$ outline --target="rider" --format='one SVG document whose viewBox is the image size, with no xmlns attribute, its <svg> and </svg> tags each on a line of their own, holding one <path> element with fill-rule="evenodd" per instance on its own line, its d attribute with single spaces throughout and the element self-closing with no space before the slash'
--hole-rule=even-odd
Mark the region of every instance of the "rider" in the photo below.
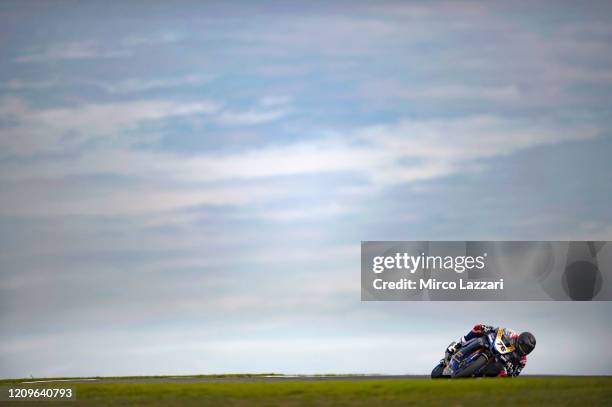
<svg viewBox="0 0 612 407">
<path fill-rule="evenodd" d="M 500 356 L 501 360 L 488 366 L 484 374 L 493 377 L 518 376 L 526 364 L 527 360 L 527 355 L 535 348 L 536 342 L 534 335 L 529 332 L 524 332 L 519 335 L 507 328 L 498 328 L 482 324 L 478 324 L 473 327 L 471 331 L 461 338 L 459 342 L 450 346 L 446 351 L 451 355 L 458 351 L 464 345 L 473 338 L 479 337 L 502 329 L 502 337 L 504 342 L 515 348 L 512 352 Z"/>
</svg>

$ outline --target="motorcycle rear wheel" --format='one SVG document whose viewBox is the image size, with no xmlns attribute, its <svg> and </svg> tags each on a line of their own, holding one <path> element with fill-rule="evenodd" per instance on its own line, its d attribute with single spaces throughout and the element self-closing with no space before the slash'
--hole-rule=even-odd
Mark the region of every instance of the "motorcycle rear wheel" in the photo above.
<svg viewBox="0 0 612 407">
<path fill-rule="evenodd" d="M 461 378 L 472 377 L 482 369 L 488 362 L 488 358 L 484 355 L 480 355 L 478 358 L 468 365 L 460 368 L 453 373 L 452 378 Z"/>
</svg>

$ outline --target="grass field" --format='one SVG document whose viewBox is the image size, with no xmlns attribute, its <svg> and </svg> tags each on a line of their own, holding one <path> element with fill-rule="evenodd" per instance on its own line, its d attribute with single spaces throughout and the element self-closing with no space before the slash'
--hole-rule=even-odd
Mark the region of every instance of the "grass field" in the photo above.
<svg viewBox="0 0 612 407">
<path fill-rule="evenodd" d="M 98 382 L 70 384 L 77 391 L 77 401 L 51 402 L 51 406 L 203 406 L 386 406 L 466 406 L 489 405 L 497 407 L 504 406 L 612 406 L 612 377 L 566 377 L 532 378 L 527 377 L 514 379 L 472 379 L 449 381 L 416 380 L 316 381 L 254 382 L 186 383 L 110 383 Z M 23 402 L 1 402 L 0 406 L 17 405 L 24 406 Z"/>
</svg>

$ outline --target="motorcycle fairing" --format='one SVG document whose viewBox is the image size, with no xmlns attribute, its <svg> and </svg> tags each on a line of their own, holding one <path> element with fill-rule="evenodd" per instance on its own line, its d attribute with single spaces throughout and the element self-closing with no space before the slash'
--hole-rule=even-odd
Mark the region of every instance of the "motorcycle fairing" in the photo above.
<svg viewBox="0 0 612 407">
<path fill-rule="evenodd" d="M 475 359 L 482 354 L 482 347 L 486 345 L 482 342 L 486 340 L 483 338 L 474 338 L 461 348 L 456 354 L 452 356 L 444 370 L 444 375 L 452 375 L 452 372 L 456 370 L 461 366 L 471 363 Z"/>
<path fill-rule="evenodd" d="M 493 340 L 493 335 L 491 333 L 489 338 L 497 352 L 502 355 L 510 353 L 514 351 L 515 347 L 512 345 L 508 345 L 504 343 L 503 336 L 504 332 L 502 328 L 498 328 L 497 334 Z"/>
</svg>

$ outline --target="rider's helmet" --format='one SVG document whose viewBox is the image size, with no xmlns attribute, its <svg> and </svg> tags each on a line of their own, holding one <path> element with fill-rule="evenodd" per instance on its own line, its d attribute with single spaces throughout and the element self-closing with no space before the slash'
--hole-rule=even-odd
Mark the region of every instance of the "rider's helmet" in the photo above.
<svg viewBox="0 0 612 407">
<path fill-rule="evenodd" d="M 524 355 L 531 353 L 535 347 L 536 343 L 535 337 L 532 333 L 528 332 L 524 332 L 519 335 L 517 342 L 517 347 L 520 353 Z"/>
</svg>

